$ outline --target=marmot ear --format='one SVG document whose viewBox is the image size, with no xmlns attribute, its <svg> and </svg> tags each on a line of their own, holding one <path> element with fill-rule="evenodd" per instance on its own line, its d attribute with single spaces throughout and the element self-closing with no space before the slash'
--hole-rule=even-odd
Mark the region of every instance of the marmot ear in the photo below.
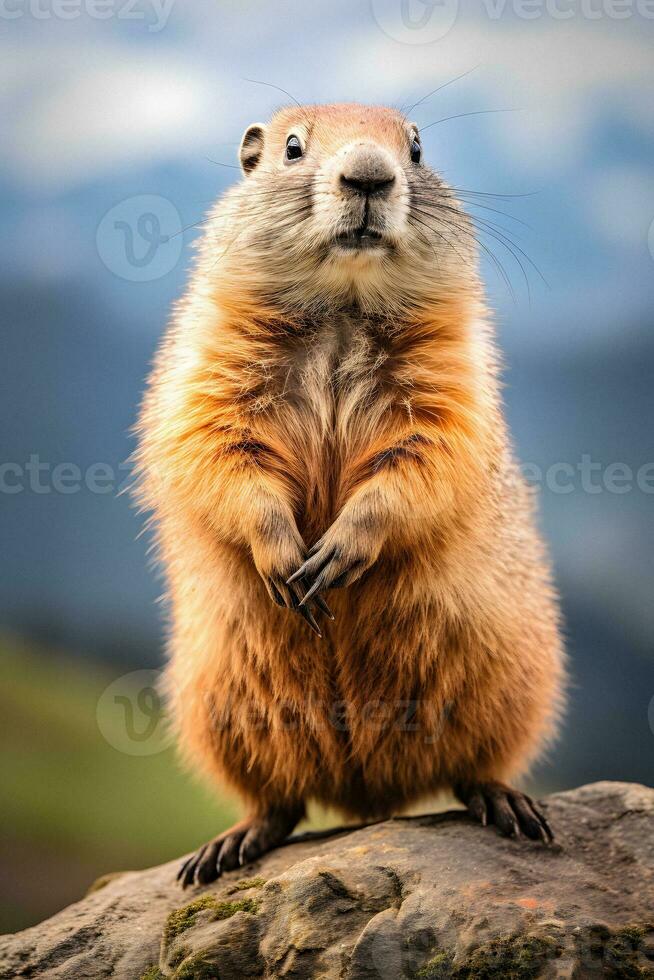
<svg viewBox="0 0 654 980">
<path fill-rule="evenodd" d="M 245 132 L 242 139 L 239 151 L 239 157 L 242 169 L 246 175 L 250 174 L 256 167 L 260 160 L 263 150 L 264 145 L 265 127 L 261 124 L 252 124 Z"/>
</svg>

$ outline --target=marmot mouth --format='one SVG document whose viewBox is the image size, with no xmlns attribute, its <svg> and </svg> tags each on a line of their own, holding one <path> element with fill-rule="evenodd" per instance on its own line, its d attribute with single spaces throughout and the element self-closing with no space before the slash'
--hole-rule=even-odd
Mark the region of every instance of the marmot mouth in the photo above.
<svg viewBox="0 0 654 980">
<path fill-rule="evenodd" d="M 383 243 L 383 237 L 381 233 L 365 226 L 338 234 L 335 239 L 335 244 L 342 248 L 360 250 L 373 248 Z"/>
</svg>

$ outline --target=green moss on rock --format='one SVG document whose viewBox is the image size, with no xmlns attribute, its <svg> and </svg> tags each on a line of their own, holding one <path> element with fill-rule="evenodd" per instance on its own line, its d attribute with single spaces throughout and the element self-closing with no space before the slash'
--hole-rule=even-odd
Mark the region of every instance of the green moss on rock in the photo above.
<svg viewBox="0 0 654 980">
<path fill-rule="evenodd" d="M 173 980 L 220 980 L 217 966 L 206 959 L 203 954 L 199 954 L 185 960 L 175 972 Z"/>
<path fill-rule="evenodd" d="M 453 956 L 450 952 L 441 951 L 431 958 L 427 964 L 422 969 L 418 971 L 417 976 L 423 980 L 449 980 L 453 975 Z"/>
<path fill-rule="evenodd" d="M 191 955 L 191 950 L 188 946 L 178 945 L 174 952 L 169 956 L 168 965 L 173 970 L 177 968 L 187 956 Z"/>
<path fill-rule="evenodd" d="M 560 955 L 564 947 L 556 940 L 549 937 L 522 936 L 496 939 L 474 950 L 470 957 L 469 965 L 461 976 L 467 980 L 491 980 L 495 978 L 515 978 L 515 980 L 529 980 L 538 976 L 544 962 Z"/>
<path fill-rule="evenodd" d="M 255 899 L 245 899 L 237 901 L 225 901 L 217 903 L 215 911 L 215 918 L 216 920 L 229 918 L 240 911 L 252 914 L 257 914 L 261 902 Z"/>
<path fill-rule="evenodd" d="M 472 950 L 463 962 L 455 964 L 454 952 L 440 949 L 415 975 L 421 980 L 535 980 L 541 975 L 545 963 L 561 956 L 565 949 L 561 938 L 549 936 L 511 936 L 494 939 Z M 590 968 L 616 980 L 654 980 L 654 967 L 647 962 L 653 955 L 645 946 L 644 939 L 654 931 L 654 923 L 629 925 L 613 931 L 604 925 L 595 925 L 578 932 L 574 938 L 576 960 L 582 968 Z"/>
<path fill-rule="evenodd" d="M 643 963 L 644 958 L 652 955 L 643 948 L 643 941 L 646 935 L 654 932 L 654 922 L 645 924 L 632 924 L 613 931 L 601 926 L 591 928 L 586 936 L 582 937 L 592 959 L 597 960 L 606 975 L 623 980 L 642 980 L 642 978 L 654 978 L 654 967 Z"/>
<path fill-rule="evenodd" d="M 199 915 L 205 912 L 209 912 L 208 921 L 216 921 L 226 919 L 241 911 L 252 914 L 256 914 L 260 903 L 253 899 L 246 899 L 238 901 L 218 901 L 214 895 L 206 895 L 170 913 L 166 922 L 163 935 L 164 944 L 167 946 L 184 932 L 194 926 Z"/>
<path fill-rule="evenodd" d="M 207 895 L 175 910 L 169 914 L 165 924 L 163 937 L 165 945 L 168 945 L 181 934 L 195 924 L 198 914 L 207 910 L 213 910 L 216 904 L 216 900 L 212 895 Z"/>
<path fill-rule="evenodd" d="M 455 965 L 453 953 L 446 951 L 439 951 L 416 975 L 423 980 L 536 980 L 545 961 L 560 956 L 563 948 L 558 940 L 548 937 L 522 936 L 510 936 L 495 939 L 474 949 L 463 963 Z"/>
<path fill-rule="evenodd" d="M 157 966 L 151 966 L 146 972 L 141 975 L 140 980 L 166 980 L 165 976 L 160 970 Z"/>
</svg>

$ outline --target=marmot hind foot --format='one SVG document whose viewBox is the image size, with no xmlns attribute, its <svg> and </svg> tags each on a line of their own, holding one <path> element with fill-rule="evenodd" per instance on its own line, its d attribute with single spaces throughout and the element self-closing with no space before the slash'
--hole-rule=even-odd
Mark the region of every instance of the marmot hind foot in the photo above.
<svg viewBox="0 0 654 980">
<path fill-rule="evenodd" d="M 182 864 L 177 877 L 183 888 L 193 884 L 205 885 L 214 881 L 224 873 L 250 863 L 281 844 L 292 831 L 304 814 L 304 807 L 300 805 L 286 808 L 272 808 L 261 815 L 243 820 L 204 845 Z"/>
<path fill-rule="evenodd" d="M 506 836 L 517 838 L 523 835 L 530 839 L 547 844 L 553 843 L 554 835 L 546 818 L 530 797 L 499 782 L 487 781 L 486 782 L 458 784 L 453 787 L 457 797 L 467 808 L 472 817 L 485 826 L 493 822 L 500 833 Z"/>
</svg>

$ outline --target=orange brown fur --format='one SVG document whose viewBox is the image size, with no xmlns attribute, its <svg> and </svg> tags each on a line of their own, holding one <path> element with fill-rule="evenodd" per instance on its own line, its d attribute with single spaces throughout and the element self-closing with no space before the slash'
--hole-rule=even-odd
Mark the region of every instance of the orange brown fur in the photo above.
<svg viewBox="0 0 654 980">
<path fill-rule="evenodd" d="M 166 572 L 171 619 L 168 688 L 183 749 L 193 763 L 236 789 L 254 814 L 315 799 L 360 817 L 383 816 L 460 781 L 503 780 L 522 772 L 553 735 L 562 702 L 564 671 L 556 602 L 546 558 L 533 524 L 531 499 L 514 461 L 502 413 L 496 355 L 465 214 L 441 180 L 429 172 L 424 187 L 451 208 L 408 235 L 410 164 L 406 157 L 406 121 L 390 110 L 337 106 L 282 110 L 271 121 L 259 156 L 243 156 L 252 172 L 218 204 L 210 219 L 188 294 L 177 311 L 150 381 L 140 420 L 141 501 L 155 516 L 159 553 Z M 392 256 L 325 257 L 324 237 L 340 200 L 328 163 L 362 134 L 387 149 L 398 168 Z M 325 533 L 360 564 L 360 575 L 327 597 L 335 615 L 319 640 L 295 612 L 272 603 L 264 579 L 274 573 L 286 578 L 303 562 L 307 549 Z M 280 162 L 287 133 L 299 129 L 308 143 L 304 168 L 283 168 Z M 312 211 L 307 213 L 307 186 L 313 188 Z"/>
</svg>

